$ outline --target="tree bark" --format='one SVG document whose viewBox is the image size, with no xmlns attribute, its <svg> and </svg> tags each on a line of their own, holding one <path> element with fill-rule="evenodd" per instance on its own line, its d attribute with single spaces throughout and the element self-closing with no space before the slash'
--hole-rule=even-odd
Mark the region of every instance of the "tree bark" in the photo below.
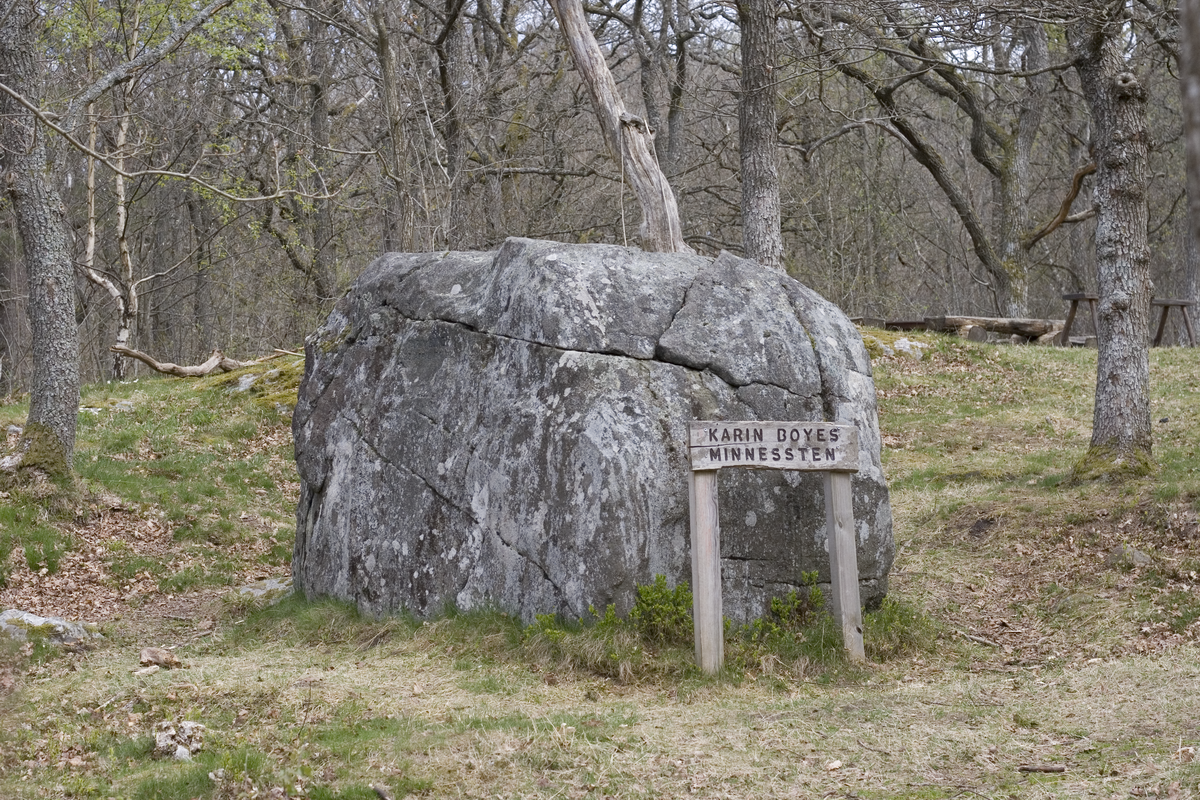
<svg viewBox="0 0 1200 800">
<path fill-rule="evenodd" d="M 636 192 L 643 216 L 640 231 L 643 250 L 655 252 L 691 252 L 683 237 L 675 196 L 654 155 L 653 132 L 643 120 L 627 112 L 615 81 L 585 18 L 580 0 L 551 0 L 551 4 L 575 64 L 591 97 L 609 152 L 621 163 L 622 173 Z"/>
<path fill-rule="evenodd" d="M 444 0 L 442 28 L 434 42 L 438 68 L 438 79 L 442 94 L 442 120 L 440 125 L 446 150 L 445 167 L 449 196 L 449 207 L 445 225 L 444 245 L 452 249 L 463 247 L 460 239 L 467 228 L 466 185 L 466 161 L 469 148 L 467 124 L 465 118 L 465 101 L 463 63 L 463 29 L 462 16 L 466 0 Z"/>
<path fill-rule="evenodd" d="M 779 175 L 776 162 L 777 136 L 776 92 L 773 71 L 775 63 L 778 9 L 776 0 L 743 0 L 737 5 L 741 40 L 741 68 L 739 110 L 739 146 L 740 150 L 743 244 L 746 256 L 766 266 L 782 270 L 782 242 Z"/>
<path fill-rule="evenodd" d="M 400 100 L 399 81 L 402 73 L 398 67 L 384 10 L 376 8 L 371 14 L 372 36 L 371 40 L 378 63 L 380 94 L 385 121 L 388 130 L 385 172 L 388 182 L 385 192 L 383 236 L 385 252 L 412 252 L 415 246 L 413 205 L 410 193 L 412 180 L 409 174 L 409 157 L 405 131 L 403 125 L 403 108 Z"/>
<path fill-rule="evenodd" d="M 1047 72 L 1026 77 L 1020 98 L 1015 132 L 999 147 L 1004 155 L 1000 160 L 997 180 L 1003 200 L 1000 207 L 999 248 L 1003 267 L 1010 280 L 1010 292 L 1003 310 L 1008 316 L 1023 316 L 1029 312 L 1030 250 L 1034 242 L 1028 238 L 1033 226 L 1030 215 L 1030 189 L 1034 185 L 1032 159 L 1052 78 Z M 1020 38 L 1024 46 L 1020 68 L 1032 71 L 1044 69 L 1049 65 L 1047 32 L 1043 24 L 1027 22 L 1021 26 Z"/>
<path fill-rule="evenodd" d="M 322 181 L 330 160 L 331 134 L 329 96 L 331 81 L 331 38 L 326 25 L 318 14 L 309 14 L 310 66 L 313 80 L 309 84 L 309 124 L 312 140 L 311 158 L 315 173 Z M 336 262 L 332 250 L 334 231 L 332 199 L 323 195 L 313 199 L 312 240 L 312 261 L 314 274 L 321 275 L 319 303 L 326 304 L 337 298 Z"/>
<path fill-rule="evenodd" d="M 51 181 L 45 137 L 31 112 L 6 94 L 0 98 L 0 156 L 3 160 L 4 184 L 16 214 L 18 232 L 21 239 L 29 292 L 28 311 L 31 325 L 33 369 L 25 447 L 33 436 L 44 436 L 43 446 L 54 444 L 68 471 L 74 449 L 79 398 L 79 348 L 75 315 L 75 290 L 71 250 L 67 233 L 66 208 Z M 35 97 L 41 82 L 36 39 L 38 16 L 31 0 L 15 0 L 0 17 L 0 80 L 24 97 Z"/>
<path fill-rule="evenodd" d="M 1196 301 L 1200 292 L 1198 276 L 1200 261 L 1200 0 L 1179 0 L 1178 7 L 1180 35 L 1180 80 L 1184 121 L 1187 195 L 1188 193 L 1188 221 L 1186 253 L 1185 298 Z"/>
<path fill-rule="evenodd" d="M 1151 433 L 1149 395 L 1149 315 L 1152 290 L 1148 241 L 1148 137 L 1146 129 L 1146 90 L 1128 69 L 1117 39 L 1121 26 L 1089 21 L 1072 24 L 1068 32 L 1081 87 L 1093 121 L 1093 147 L 1098 168 L 1095 191 L 1097 207 L 1096 250 L 1099 299 L 1098 364 L 1092 440 L 1088 454 L 1075 469 L 1082 478 L 1102 474 L 1143 473 L 1151 469 Z"/>
<path fill-rule="evenodd" d="M 694 32 L 690 29 L 688 0 L 676 0 L 673 5 L 674 54 L 668 85 L 667 141 L 663 151 L 666 157 L 660 160 L 667 178 L 673 180 L 683 170 L 684 133 L 687 122 L 684 98 L 688 75 L 688 43 Z"/>
</svg>

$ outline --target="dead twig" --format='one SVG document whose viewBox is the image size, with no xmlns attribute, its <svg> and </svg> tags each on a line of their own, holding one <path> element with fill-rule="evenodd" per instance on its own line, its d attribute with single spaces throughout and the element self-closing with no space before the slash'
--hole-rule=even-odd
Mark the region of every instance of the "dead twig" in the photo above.
<svg viewBox="0 0 1200 800">
<path fill-rule="evenodd" d="M 968 640 L 979 644 L 996 648 L 1001 648 L 1000 644 L 984 637 L 974 635 L 961 631 L 954 631 L 964 638 Z"/>
<path fill-rule="evenodd" d="M 856 739 L 857 744 L 864 749 L 878 753 L 891 758 L 891 753 L 885 750 L 866 745 L 861 739 Z"/>
</svg>

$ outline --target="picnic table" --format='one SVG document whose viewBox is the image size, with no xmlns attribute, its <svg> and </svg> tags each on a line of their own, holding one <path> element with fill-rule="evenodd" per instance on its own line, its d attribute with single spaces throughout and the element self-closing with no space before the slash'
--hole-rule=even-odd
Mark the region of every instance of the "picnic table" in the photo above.
<svg viewBox="0 0 1200 800">
<path fill-rule="evenodd" d="M 1189 311 L 1196 304 L 1192 301 L 1177 299 L 1152 299 L 1151 305 L 1162 309 L 1156 333 L 1151 346 L 1161 346 L 1169 314 L 1172 308 L 1178 308 L 1188 337 L 1189 346 L 1196 347 L 1196 342 Z M 1097 306 L 1098 295 L 1083 293 L 1069 293 L 1062 295 L 1062 299 L 1070 303 L 1064 327 L 1059 339 L 1060 344 L 1070 344 L 1070 334 L 1080 304 L 1085 303 L 1089 306 L 1094 330 L 1099 331 Z"/>
</svg>

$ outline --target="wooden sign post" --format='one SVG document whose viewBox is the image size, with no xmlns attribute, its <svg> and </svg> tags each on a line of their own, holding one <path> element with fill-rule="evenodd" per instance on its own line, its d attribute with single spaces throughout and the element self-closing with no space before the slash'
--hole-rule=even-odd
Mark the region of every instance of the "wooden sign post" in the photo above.
<svg viewBox="0 0 1200 800">
<path fill-rule="evenodd" d="M 852 503 L 850 473 L 858 470 L 858 431 L 854 426 L 823 423 L 775 422 L 765 421 L 719 422 L 698 421 L 690 423 L 689 442 L 691 466 L 689 490 L 691 525 L 693 612 L 697 663 L 705 673 L 714 674 L 723 667 L 723 621 L 721 591 L 719 515 L 716 471 L 726 466 L 823 472 L 834 613 L 842 629 L 845 647 L 852 659 L 865 660 Z"/>
</svg>

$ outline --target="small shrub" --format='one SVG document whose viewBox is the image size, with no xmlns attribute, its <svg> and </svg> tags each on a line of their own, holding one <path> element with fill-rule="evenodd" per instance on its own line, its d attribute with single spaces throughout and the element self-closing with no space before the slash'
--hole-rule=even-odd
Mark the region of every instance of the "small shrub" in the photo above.
<svg viewBox="0 0 1200 800">
<path fill-rule="evenodd" d="M 692 641 L 694 634 L 692 615 L 693 598 L 689 586 L 682 582 L 673 589 L 668 588 L 665 575 L 657 575 L 653 584 L 638 587 L 636 602 L 628 618 L 648 642 L 666 644 L 685 644 Z"/>
<path fill-rule="evenodd" d="M 536 614 L 534 623 L 528 629 L 529 635 L 545 637 L 549 642 L 558 643 L 565 639 L 568 632 L 555 614 Z"/>
<path fill-rule="evenodd" d="M 802 672 L 811 664 L 828 665 L 841 662 L 843 657 L 840 630 L 824 610 L 824 594 L 817 585 L 818 575 L 815 571 L 801 575 L 802 589 L 790 591 L 786 597 L 772 599 L 769 605 L 769 614 L 735 631 L 732 625 L 726 623 L 727 664 L 734 669 L 750 669 L 773 663 L 790 663 Z"/>
<path fill-rule="evenodd" d="M 868 658 L 873 661 L 882 661 L 932 651 L 938 635 L 938 627 L 933 619 L 909 605 L 886 597 L 879 609 L 864 615 L 864 647 Z"/>
<path fill-rule="evenodd" d="M 815 617 L 819 615 L 824 606 L 824 594 L 817 585 L 818 573 L 814 571 L 801 574 L 801 583 L 805 587 L 803 591 L 792 590 L 786 599 L 773 597 L 770 604 L 770 610 L 784 630 L 799 631 L 812 623 Z"/>
</svg>

